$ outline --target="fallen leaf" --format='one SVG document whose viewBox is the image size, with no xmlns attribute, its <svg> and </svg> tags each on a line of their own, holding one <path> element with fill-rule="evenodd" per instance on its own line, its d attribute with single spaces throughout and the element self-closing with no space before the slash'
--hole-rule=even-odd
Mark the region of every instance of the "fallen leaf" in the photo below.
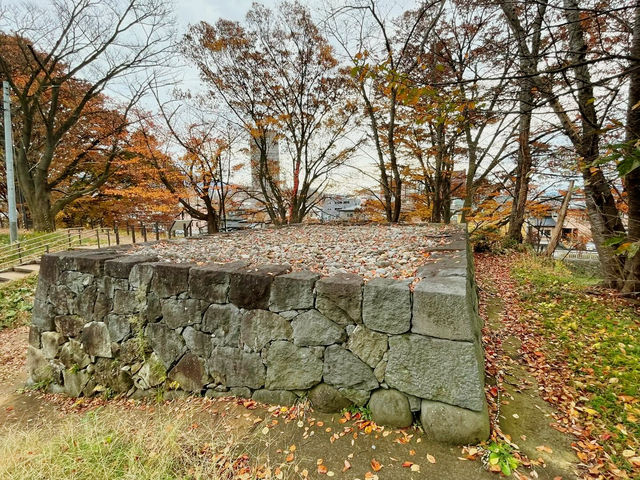
<svg viewBox="0 0 640 480">
<path fill-rule="evenodd" d="M 436 460 L 434 456 L 430 454 L 427 454 L 427 459 L 430 463 L 435 464 L 436 462 Z"/>
<path fill-rule="evenodd" d="M 370 463 L 372 468 L 375 472 L 377 472 L 381 470 L 382 466 L 376 459 L 372 459 Z"/>
<path fill-rule="evenodd" d="M 536 447 L 536 450 L 543 452 L 549 453 L 549 454 L 553 453 L 553 451 L 550 447 L 543 445 L 541 445 Z"/>
<path fill-rule="evenodd" d="M 328 471 L 327 467 L 325 465 L 321 464 L 317 466 L 317 472 L 320 474 L 326 474 Z"/>
</svg>

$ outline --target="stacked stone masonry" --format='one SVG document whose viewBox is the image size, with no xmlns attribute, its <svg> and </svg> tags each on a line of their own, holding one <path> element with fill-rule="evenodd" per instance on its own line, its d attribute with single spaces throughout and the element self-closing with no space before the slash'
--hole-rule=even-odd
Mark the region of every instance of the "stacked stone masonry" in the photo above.
<svg viewBox="0 0 640 480">
<path fill-rule="evenodd" d="M 293 271 L 287 265 L 266 265 L 256 268 L 241 262 L 201 266 L 157 262 L 154 257 L 131 254 L 125 248 L 57 253 L 43 256 L 29 339 L 28 364 L 31 383 L 73 396 L 109 393 L 133 396 L 198 394 L 213 397 L 233 396 L 250 397 L 263 403 L 292 404 L 307 397 L 317 411 L 334 412 L 351 405 L 369 406 L 376 423 L 405 428 L 418 419 L 427 435 L 442 442 L 471 443 L 488 438 L 489 423 L 484 394 L 484 366 L 472 260 L 464 234 L 451 250 L 432 252 L 428 263 L 417 270 L 420 280 L 411 291 L 410 280 L 374 279 L 365 284 L 358 275 L 345 274 L 325 278 L 308 271 Z"/>
</svg>

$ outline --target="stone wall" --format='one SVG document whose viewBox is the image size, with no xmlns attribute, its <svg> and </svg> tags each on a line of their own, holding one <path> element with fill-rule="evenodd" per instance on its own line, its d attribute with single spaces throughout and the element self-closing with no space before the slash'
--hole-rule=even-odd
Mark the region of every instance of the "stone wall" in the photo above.
<svg viewBox="0 0 640 480">
<path fill-rule="evenodd" d="M 73 396 L 120 393 L 135 397 L 191 393 L 213 397 L 232 396 L 249 397 L 264 403 L 292 404 L 305 396 L 318 411 L 338 411 L 351 404 L 370 407 L 375 422 L 398 427 L 407 426 L 419 419 L 427 435 L 443 442 L 467 443 L 487 439 L 489 424 L 483 386 L 484 373 L 472 260 L 463 238 L 452 251 L 433 252 L 426 265 L 419 269 L 420 282 L 411 291 L 410 280 L 373 279 L 365 284 L 359 276 L 345 274 L 325 278 L 308 271 L 290 272 L 290 266 L 274 265 L 251 267 L 241 262 L 200 266 L 156 262 L 157 258 L 128 254 L 123 248 L 57 253 L 43 256 L 29 339 L 28 364 L 31 383 Z"/>
</svg>

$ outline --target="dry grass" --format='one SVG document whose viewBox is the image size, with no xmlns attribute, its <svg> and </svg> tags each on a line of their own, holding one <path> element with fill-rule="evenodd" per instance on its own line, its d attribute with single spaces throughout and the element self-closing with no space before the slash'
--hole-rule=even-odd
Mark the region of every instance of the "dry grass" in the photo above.
<svg viewBox="0 0 640 480">
<path fill-rule="evenodd" d="M 257 462 L 264 459 L 251 428 L 240 428 L 232 422 L 231 417 L 207 414 L 203 416 L 202 403 L 178 403 L 164 405 L 150 411 L 107 407 L 81 414 L 67 414 L 58 422 L 43 421 L 38 425 L 0 426 L 0 477 L 4 480 L 50 480 L 177 479 L 218 479 L 255 478 L 267 470 L 268 474 L 259 478 L 272 478 L 270 466 Z"/>
</svg>

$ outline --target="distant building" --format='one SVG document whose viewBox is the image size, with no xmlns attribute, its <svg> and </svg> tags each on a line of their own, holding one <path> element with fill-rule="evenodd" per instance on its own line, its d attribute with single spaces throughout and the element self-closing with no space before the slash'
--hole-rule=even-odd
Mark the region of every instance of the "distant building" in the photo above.
<svg viewBox="0 0 640 480">
<path fill-rule="evenodd" d="M 326 195 L 320 204 L 316 213 L 317 217 L 322 221 L 349 221 L 353 219 L 361 205 L 361 199 L 357 197 L 348 195 Z"/>
</svg>

